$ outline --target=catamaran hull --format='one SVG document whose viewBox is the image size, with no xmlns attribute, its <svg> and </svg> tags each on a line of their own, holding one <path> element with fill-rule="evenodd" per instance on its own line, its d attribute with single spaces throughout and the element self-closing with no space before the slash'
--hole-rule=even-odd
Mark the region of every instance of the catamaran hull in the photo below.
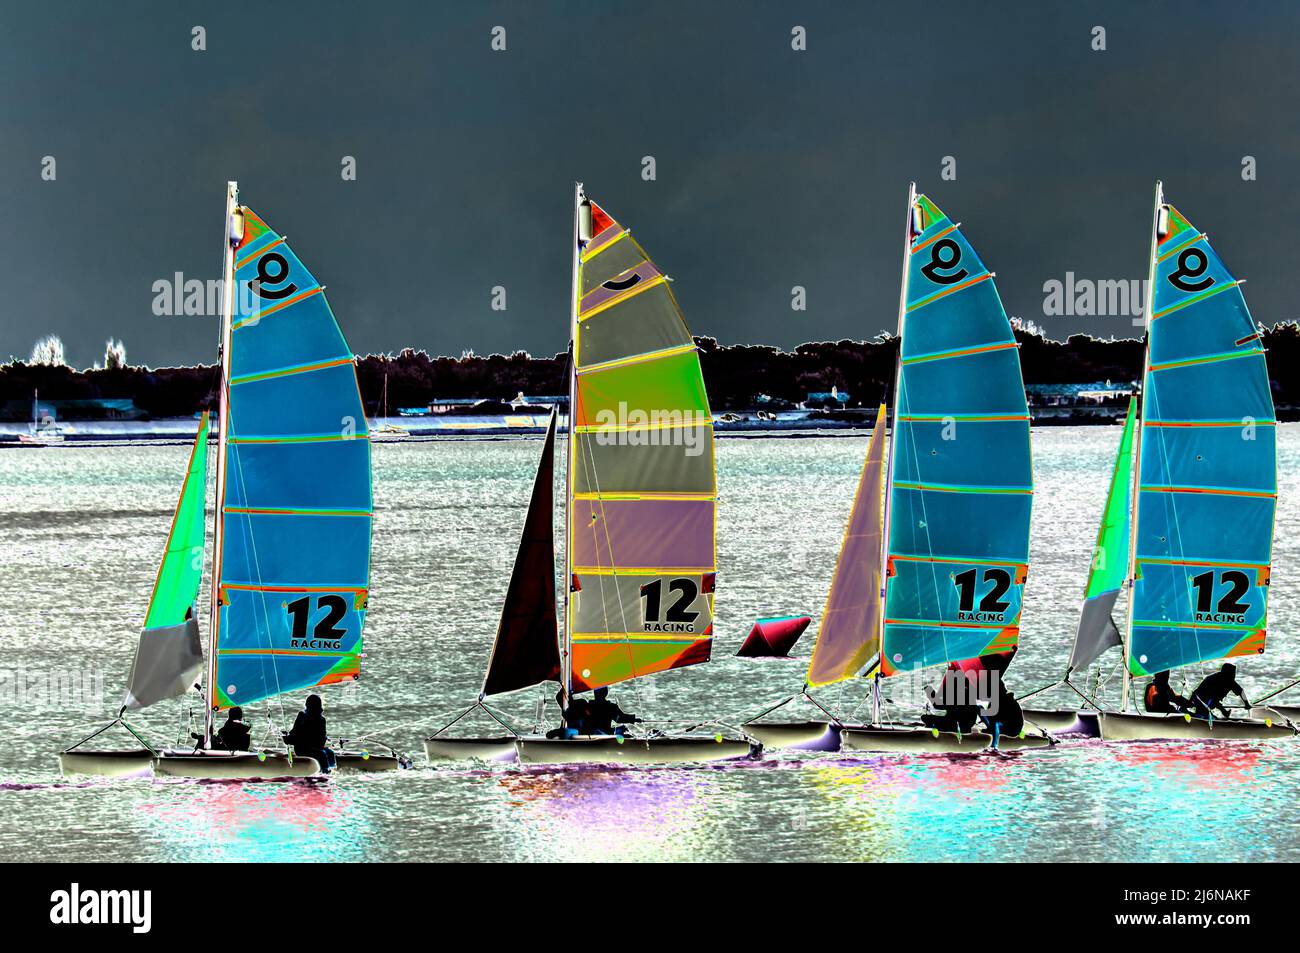
<svg viewBox="0 0 1300 953">
<path fill-rule="evenodd" d="M 581 737 L 563 740 L 532 737 L 520 738 L 516 742 L 519 760 L 525 764 L 668 764 L 710 762 L 756 758 L 761 752 L 762 746 L 742 740 L 695 738 L 620 739 L 607 736 L 597 737 Z"/>
<path fill-rule="evenodd" d="M 1025 708 L 1022 713 L 1027 723 L 1055 735 L 1065 735 L 1081 737 L 1099 737 L 1100 731 L 1097 711 L 1062 709 L 1031 709 Z"/>
<path fill-rule="evenodd" d="M 402 759 L 395 755 L 389 754 L 378 754 L 365 751 L 342 751 L 336 753 L 336 761 L 335 770 L 353 773 L 381 773 L 399 770 L 403 766 Z"/>
<path fill-rule="evenodd" d="M 302 756 L 289 757 L 286 753 L 271 752 L 262 754 L 245 752 L 200 752 L 178 753 L 165 752 L 154 758 L 152 765 L 155 775 L 180 778 L 233 780 L 284 779 L 306 778 L 321 774 L 320 766 L 314 758 Z"/>
<path fill-rule="evenodd" d="M 1101 738 L 1107 741 L 1210 740 L 1215 741 L 1283 739 L 1295 736 L 1295 730 L 1283 724 L 1271 724 L 1263 720 L 1219 720 L 1211 721 L 1187 717 L 1180 714 L 1170 715 L 1104 712 L 1099 715 Z"/>
<path fill-rule="evenodd" d="M 766 749 L 775 749 L 832 752 L 840 750 L 840 726 L 826 721 L 809 721 L 805 722 L 779 723 L 752 722 L 742 726 L 745 733 L 760 743 Z"/>
<path fill-rule="evenodd" d="M 1275 722 L 1290 723 L 1300 725 L 1300 707 L 1281 705 L 1267 705 L 1265 706 L 1257 706 L 1251 709 L 1248 717 L 1257 720 L 1271 720 Z"/>
<path fill-rule="evenodd" d="M 917 753 L 972 754 L 991 749 L 993 736 L 983 732 L 973 732 L 965 734 L 938 731 L 922 726 L 861 726 L 841 729 L 842 748 L 849 751 L 879 753 Z M 1045 735 L 1027 734 L 1023 737 L 1003 737 L 999 739 L 998 750 L 1004 752 L 1047 747 L 1053 743 Z"/>
<path fill-rule="evenodd" d="M 60 769 L 64 776 L 83 775 L 116 778 L 133 777 L 147 777 L 151 772 L 154 753 L 147 749 L 123 750 L 93 750 L 78 749 L 59 752 Z"/>
<path fill-rule="evenodd" d="M 424 739 L 425 757 L 431 761 L 475 761 L 508 763 L 518 761 L 516 739 L 512 736 L 492 738 L 455 738 L 437 736 Z"/>
</svg>

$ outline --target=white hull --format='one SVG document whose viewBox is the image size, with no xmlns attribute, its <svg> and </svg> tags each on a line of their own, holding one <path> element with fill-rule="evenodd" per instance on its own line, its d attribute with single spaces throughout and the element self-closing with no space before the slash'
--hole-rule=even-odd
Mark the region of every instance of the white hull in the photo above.
<svg viewBox="0 0 1300 953">
<path fill-rule="evenodd" d="M 1289 722 L 1300 726 L 1300 707 L 1285 705 L 1265 705 L 1253 707 L 1250 711 L 1248 717 L 1257 720 L 1271 720 L 1275 722 L 1284 724 Z"/>
<path fill-rule="evenodd" d="M 154 775 L 180 778 L 241 780 L 305 778 L 321 774 L 320 766 L 314 758 L 289 755 L 283 752 L 236 752 L 214 751 L 182 752 L 161 752 L 153 761 Z"/>
<path fill-rule="evenodd" d="M 1207 721 L 1183 715 L 1103 712 L 1100 716 L 1101 739 L 1108 741 L 1210 740 L 1217 741 L 1282 739 L 1293 737 L 1296 731 L 1284 724 L 1252 719 Z"/>
<path fill-rule="evenodd" d="M 463 738 L 440 736 L 425 738 L 424 747 L 426 758 L 431 761 L 474 761 L 512 763 L 518 760 L 515 736 L 507 736 L 488 738 Z"/>
<path fill-rule="evenodd" d="M 1023 715 L 1027 724 L 1056 735 L 1070 735 L 1086 737 L 1098 737 L 1100 733 L 1097 710 L 1047 709 L 1036 709 L 1024 708 Z"/>
<path fill-rule="evenodd" d="M 840 749 L 839 725 L 833 725 L 828 721 L 808 721 L 806 722 L 775 723 L 753 722 L 741 726 L 746 734 L 762 744 L 765 749 L 776 749 L 832 752 Z"/>
<path fill-rule="evenodd" d="M 363 750 L 345 750 L 336 752 L 336 761 L 335 770 L 350 773 L 381 773 L 399 770 L 403 766 L 402 759 L 395 755 L 375 753 Z"/>
<path fill-rule="evenodd" d="M 19 434 L 18 439 L 20 443 L 33 446 L 43 446 L 60 445 L 64 443 L 66 438 L 63 434 L 35 435 L 28 434 Z"/>
<path fill-rule="evenodd" d="M 879 753 L 923 753 L 970 754 L 990 750 L 993 740 L 992 735 L 984 732 L 973 732 L 965 734 L 938 731 L 921 725 L 911 726 L 872 726 L 846 727 L 841 732 L 842 749 L 851 751 Z M 1049 747 L 1053 742 L 1042 734 L 1027 734 L 1022 737 L 1001 737 L 997 749 L 1004 752 Z"/>
<path fill-rule="evenodd" d="M 756 757 L 762 747 L 743 740 L 691 737 L 644 739 L 621 739 L 611 736 L 584 736 L 562 740 L 532 736 L 519 738 L 516 742 L 519 759 L 523 764 L 669 764 L 711 762 Z"/>
<path fill-rule="evenodd" d="M 147 749 L 119 750 L 93 750 L 79 749 L 59 752 L 60 769 L 63 776 L 83 775 L 116 778 L 137 777 L 148 777 L 152 772 L 153 752 Z"/>
</svg>

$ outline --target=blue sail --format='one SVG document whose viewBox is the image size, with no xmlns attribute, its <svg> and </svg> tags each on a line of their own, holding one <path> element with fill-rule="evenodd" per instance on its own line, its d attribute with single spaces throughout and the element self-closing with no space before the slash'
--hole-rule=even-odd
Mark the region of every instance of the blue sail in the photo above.
<svg viewBox="0 0 1300 953">
<path fill-rule="evenodd" d="M 905 302 L 891 472 L 886 604 L 881 671 L 888 674 L 1011 650 L 1017 645 L 1028 552 L 1033 483 L 1029 439 L 1030 424 L 1015 338 L 990 274 L 958 227 L 924 195 L 914 202 Z"/>
<path fill-rule="evenodd" d="M 223 529 L 219 568 L 220 608 L 216 637 L 213 705 L 244 705 L 281 693 L 358 677 L 368 593 L 372 506 L 369 438 L 352 353 L 332 315 L 321 286 L 278 234 L 245 208 L 245 234 L 235 251 L 236 297 L 232 318 L 225 481 L 217 490 Z"/>
<path fill-rule="evenodd" d="M 1135 568 L 1129 671 L 1138 676 L 1214 659 L 1263 653 L 1265 644 L 1268 589 L 1277 487 L 1275 417 L 1263 345 L 1238 283 L 1203 235 L 1170 205 L 1158 206 L 1148 359 L 1139 450 L 1139 485 L 1134 547 Z"/>
</svg>

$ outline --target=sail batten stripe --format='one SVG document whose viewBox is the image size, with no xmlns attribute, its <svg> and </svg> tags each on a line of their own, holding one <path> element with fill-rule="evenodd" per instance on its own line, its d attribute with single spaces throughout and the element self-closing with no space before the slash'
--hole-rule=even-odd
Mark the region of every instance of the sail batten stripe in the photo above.
<svg viewBox="0 0 1300 953">
<path fill-rule="evenodd" d="M 1234 428 L 1246 426 L 1246 422 L 1239 420 L 1196 420 L 1151 419 L 1142 421 L 1145 427 L 1174 428 Z M 1278 422 L 1274 419 L 1249 420 L 1249 426 L 1275 426 Z"/>
<path fill-rule="evenodd" d="M 625 565 L 620 565 L 616 567 L 580 566 L 573 566 L 573 572 L 577 575 L 610 576 L 625 575 L 634 575 L 707 574 L 716 572 L 715 566 L 641 567 Z"/>
<path fill-rule="evenodd" d="M 999 422 L 1032 421 L 1031 415 L 1025 414 L 902 414 L 897 417 L 898 422 L 944 422 L 950 420 L 961 422 Z"/>
<path fill-rule="evenodd" d="M 324 361 L 292 366 L 231 378 L 229 382 L 230 386 L 273 379 L 337 367 L 353 363 L 353 356 L 347 356 Z"/>
<path fill-rule="evenodd" d="M 324 287 L 318 284 L 313 287 L 279 303 L 256 313 L 235 323 L 231 327 L 232 331 L 239 330 L 246 326 L 255 326 L 262 320 L 275 313 L 298 303 L 324 291 Z"/>
<path fill-rule="evenodd" d="M 229 436 L 226 441 L 230 444 L 248 444 L 252 445 L 327 442 L 339 442 L 362 441 L 367 440 L 370 434 L 366 431 L 358 434 L 348 435 L 338 433 L 316 434 Z"/>
<path fill-rule="evenodd" d="M 1223 292 L 1237 287 L 1241 284 L 1241 280 L 1233 280 L 1201 293 L 1192 296 L 1176 303 L 1167 308 L 1153 314 L 1153 321 L 1182 309 L 1188 306 L 1215 296 Z"/>
<path fill-rule="evenodd" d="M 360 654 L 355 651 L 314 650 L 306 649 L 276 649 L 255 648 L 251 649 L 217 649 L 218 656 L 298 656 L 340 658 L 356 657 Z"/>
<path fill-rule="evenodd" d="M 624 229 L 616 236 L 605 241 L 593 248 L 584 252 L 580 258 L 580 262 L 584 265 L 605 250 L 630 236 L 630 232 Z M 592 241 L 597 238 L 600 236 L 594 236 Z"/>
<path fill-rule="evenodd" d="M 224 506 L 222 512 L 230 514 L 267 515 L 299 515 L 353 517 L 373 517 L 373 509 L 338 509 L 279 507 L 270 508 L 254 507 Z"/>
<path fill-rule="evenodd" d="M 906 365 L 973 355 L 976 354 L 1001 350 L 1019 348 L 1018 342 L 1012 341 L 1002 342 L 946 351 L 917 355 L 902 359 L 902 364 Z"/>
<path fill-rule="evenodd" d="M 648 280 L 639 282 L 631 288 L 603 301 L 598 305 L 582 313 L 577 317 L 580 323 L 586 321 L 595 316 L 654 288 L 667 282 L 666 276 L 660 274 Z"/>
<path fill-rule="evenodd" d="M 576 372 L 578 376 L 644 363 L 655 360 L 688 353 L 698 350 L 694 343 L 687 345 L 680 345 L 618 359 L 590 365 L 578 368 Z"/>
<path fill-rule="evenodd" d="M 1177 245 L 1157 257 L 1157 263 L 1160 263 L 1187 247 L 1207 237 L 1204 232 L 1194 234 Z"/>
<path fill-rule="evenodd" d="M 1011 495 L 1033 495 L 1033 487 L 999 486 L 992 486 L 972 484 L 950 484 L 897 481 L 893 484 L 895 488 L 923 491 Z"/>
<path fill-rule="evenodd" d="M 1266 354 L 1264 348 L 1251 348 L 1243 351 L 1226 352 L 1181 360 L 1149 365 L 1149 371 L 1158 371 L 1207 364 Z"/>
<path fill-rule="evenodd" d="M 1016 626 L 1007 626 L 1000 624 L 987 624 L 968 622 L 950 622 L 938 620 L 886 618 L 885 624 L 890 625 L 916 627 L 989 631 L 998 632 L 1005 628 L 1019 628 Z"/>
<path fill-rule="evenodd" d="M 994 273 L 986 271 L 973 278 L 965 280 L 961 283 L 909 303 L 906 310 L 910 313 L 949 295 L 966 289 L 986 280 L 993 279 Z"/>
<path fill-rule="evenodd" d="M 256 592 L 345 592 L 357 594 L 364 594 L 369 592 L 368 586 L 357 586 L 353 584 L 332 585 L 283 583 L 275 584 L 244 582 L 233 582 L 222 580 L 221 588 L 230 590 Z"/>
<path fill-rule="evenodd" d="M 276 247 L 282 244 L 287 240 L 283 237 L 278 237 L 276 240 L 269 242 L 262 246 L 251 252 L 244 258 L 236 262 L 235 269 L 237 271 L 272 248 Z"/>
<path fill-rule="evenodd" d="M 1203 486 L 1175 485 L 1144 484 L 1139 487 L 1142 492 L 1179 493 L 1221 495 L 1273 499 L 1277 498 L 1277 493 L 1270 491 L 1238 489 L 1234 488 Z"/>
<path fill-rule="evenodd" d="M 916 244 L 911 248 L 910 253 L 913 254 L 928 246 L 939 239 L 957 230 L 959 225 L 955 223 L 950 223 L 948 227 L 944 228 L 928 238 Z"/>
<path fill-rule="evenodd" d="M 909 562 L 938 563 L 967 564 L 1018 567 L 1026 565 L 1026 560 L 1005 558 L 956 556 L 904 554 L 900 553 L 890 552 L 888 559 Z"/>
</svg>

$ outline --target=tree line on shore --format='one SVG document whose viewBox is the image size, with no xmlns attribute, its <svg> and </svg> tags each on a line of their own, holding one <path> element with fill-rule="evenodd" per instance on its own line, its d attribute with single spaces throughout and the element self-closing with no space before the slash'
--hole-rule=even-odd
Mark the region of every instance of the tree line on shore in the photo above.
<svg viewBox="0 0 1300 953">
<path fill-rule="evenodd" d="M 872 407 L 891 396 L 898 339 L 885 335 L 874 341 L 807 342 L 789 351 L 766 345 L 722 345 L 710 337 L 696 337 L 712 408 L 718 411 L 752 409 L 761 394 L 778 403 L 801 403 L 809 393 L 837 390 L 849 393 L 848 407 Z M 408 348 L 395 355 L 368 355 L 357 360 L 359 382 L 367 413 L 378 414 L 386 378 L 389 412 L 395 416 L 400 408 L 424 408 L 436 399 L 458 398 L 508 401 L 520 393 L 533 398 L 567 394 L 565 353 L 539 358 L 520 351 L 510 355 L 436 357 Z M 59 364 L 14 363 L 0 366 L 0 405 L 11 420 L 27 416 L 33 391 L 50 400 L 130 399 L 143 414 L 154 418 L 187 416 L 215 406 L 218 371 L 214 365 L 162 368 L 115 366 L 81 371 Z M 1036 331 L 1016 329 L 1026 385 L 1102 382 L 1127 383 L 1139 378 L 1144 357 L 1141 340 L 1103 340 L 1080 334 L 1054 342 Z M 1264 331 L 1274 399 L 1279 409 L 1300 410 L 1300 323 L 1288 322 Z"/>
</svg>

